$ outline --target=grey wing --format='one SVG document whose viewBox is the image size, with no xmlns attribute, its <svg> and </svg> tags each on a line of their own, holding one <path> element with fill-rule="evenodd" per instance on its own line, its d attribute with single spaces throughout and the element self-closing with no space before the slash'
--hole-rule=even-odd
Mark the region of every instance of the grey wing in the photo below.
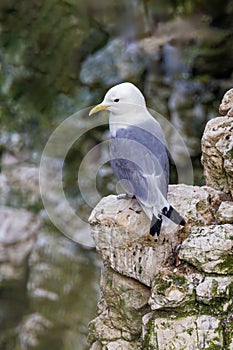
<svg viewBox="0 0 233 350">
<path fill-rule="evenodd" d="M 110 160 L 111 167 L 116 178 L 120 182 L 122 186 L 128 194 L 134 195 L 144 201 L 146 201 L 148 197 L 148 182 L 142 170 L 135 162 L 122 158 L 116 158 Z"/>
<path fill-rule="evenodd" d="M 130 182 L 131 190 L 133 189 L 134 195 L 143 201 L 152 202 L 156 200 L 157 195 L 157 188 L 166 198 L 167 194 L 169 175 L 169 166 L 167 152 L 165 144 L 156 138 L 153 134 L 142 128 L 134 126 L 120 129 L 117 131 L 116 138 L 112 138 L 110 142 L 110 147 L 111 165 L 117 180 L 125 180 Z"/>
</svg>

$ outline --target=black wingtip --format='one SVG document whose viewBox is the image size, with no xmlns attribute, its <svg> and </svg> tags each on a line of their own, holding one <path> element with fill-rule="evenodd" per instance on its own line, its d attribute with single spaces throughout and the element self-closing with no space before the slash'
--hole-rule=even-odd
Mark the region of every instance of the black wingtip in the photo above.
<svg viewBox="0 0 233 350">
<path fill-rule="evenodd" d="M 159 218 L 157 218 L 153 215 L 150 228 L 150 235 L 155 236 L 156 233 L 158 237 L 159 235 L 161 230 L 162 222 L 162 217 L 163 216 L 159 215 Z"/>
<path fill-rule="evenodd" d="M 185 226 L 186 224 L 186 222 L 183 218 L 180 223 L 181 226 Z"/>
<path fill-rule="evenodd" d="M 165 207 L 162 210 L 163 215 L 164 215 L 175 223 L 182 226 L 185 226 L 186 223 L 183 217 L 171 206 L 170 205 L 169 209 Z"/>
</svg>

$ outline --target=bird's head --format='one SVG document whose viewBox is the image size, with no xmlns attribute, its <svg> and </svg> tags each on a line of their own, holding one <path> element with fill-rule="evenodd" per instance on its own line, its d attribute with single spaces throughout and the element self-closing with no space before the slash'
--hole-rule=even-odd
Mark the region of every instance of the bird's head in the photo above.
<svg viewBox="0 0 233 350">
<path fill-rule="evenodd" d="M 134 109 L 134 107 L 141 107 L 145 108 L 146 105 L 144 97 L 138 88 L 133 84 L 128 82 L 124 82 L 111 88 L 106 94 L 102 103 L 96 106 L 90 111 L 89 116 L 102 110 L 107 110 L 116 115 L 119 114 L 123 114 L 130 110 Z"/>
</svg>

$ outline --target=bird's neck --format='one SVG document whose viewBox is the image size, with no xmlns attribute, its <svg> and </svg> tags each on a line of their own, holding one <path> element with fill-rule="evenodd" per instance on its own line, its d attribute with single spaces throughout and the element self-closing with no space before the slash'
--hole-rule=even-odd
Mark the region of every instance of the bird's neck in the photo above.
<svg viewBox="0 0 233 350">
<path fill-rule="evenodd" d="M 124 128 L 126 128 L 132 126 L 139 126 L 143 124 L 145 122 L 147 113 L 147 109 L 143 109 L 142 111 L 141 109 L 137 111 L 126 112 L 128 113 L 120 114 L 110 113 L 109 126 L 111 135 L 115 137 L 117 130 Z"/>
</svg>

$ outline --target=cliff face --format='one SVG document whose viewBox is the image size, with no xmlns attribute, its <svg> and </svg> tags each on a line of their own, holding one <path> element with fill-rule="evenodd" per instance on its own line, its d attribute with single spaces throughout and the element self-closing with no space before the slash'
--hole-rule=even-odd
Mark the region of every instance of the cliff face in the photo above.
<svg viewBox="0 0 233 350">
<path fill-rule="evenodd" d="M 97 250 L 102 255 L 104 262 L 101 279 L 102 297 L 98 306 L 97 316 L 90 324 L 89 338 L 92 350 L 139 349 L 156 349 L 160 350 L 175 349 L 224 349 L 233 350 L 233 314 L 232 310 L 233 286 L 233 204 L 232 200 L 233 188 L 232 126 L 233 118 L 231 114 L 211 120 L 207 125 L 202 139 L 203 163 L 207 186 L 172 185 L 169 189 L 169 201 L 185 217 L 187 224 L 184 229 L 171 228 L 170 232 L 163 230 L 156 242 L 148 235 L 149 221 L 135 200 L 120 200 L 115 196 L 104 197 L 93 211 L 90 218 L 90 223 Z M 226 113 L 231 113 L 231 108 L 227 108 Z"/>
</svg>

